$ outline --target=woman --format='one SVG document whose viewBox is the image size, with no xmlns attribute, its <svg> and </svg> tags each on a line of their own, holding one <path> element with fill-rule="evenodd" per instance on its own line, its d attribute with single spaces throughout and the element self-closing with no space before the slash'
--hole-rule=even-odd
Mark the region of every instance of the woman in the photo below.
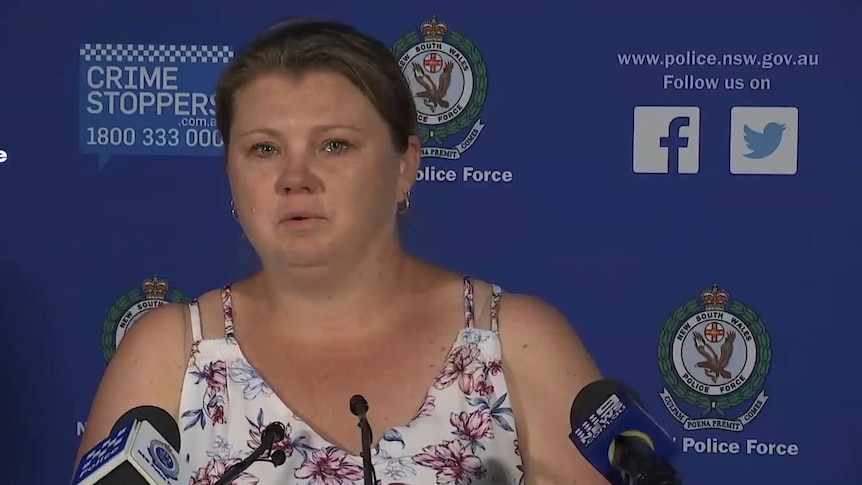
<svg viewBox="0 0 862 485">
<path fill-rule="evenodd" d="M 249 279 L 206 293 L 190 305 L 169 305 L 150 311 L 126 334 L 99 387 L 80 448 L 81 454 L 107 435 L 115 420 L 130 408 L 148 403 L 173 412 L 182 430 L 182 451 L 195 471 L 193 485 L 213 484 L 220 474 L 259 445 L 262 429 L 274 420 L 285 424 L 287 434 L 276 446 L 288 455 L 285 464 L 256 463 L 236 483 L 362 484 L 360 432 L 347 404 L 353 394 L 363 394 L 370 403 L 369 420 L 377 431 L 372 455 L 376 476 L 383 483 L 439 484 L 508 483 L 525 483 L 607 483 L 579 455 L 566 436 L 571 399 L 587 383 L 601 376 L 564 317 L 544 302 L 526 296 L 501 294 L 500 288 L 450 272 L 405 254 L 399 243 L 396 217 L 407 210 L 420 161 L 420 143 L 413 131 L 416 119 L 414 99 L 395 59 L 383 44 L 337 22 L 291 21 L 268 30 L 234 60 L 217 87 L 216 118 L 225 143 L 234 214 L 262 261 L 263 270 Z"/>
</svg>

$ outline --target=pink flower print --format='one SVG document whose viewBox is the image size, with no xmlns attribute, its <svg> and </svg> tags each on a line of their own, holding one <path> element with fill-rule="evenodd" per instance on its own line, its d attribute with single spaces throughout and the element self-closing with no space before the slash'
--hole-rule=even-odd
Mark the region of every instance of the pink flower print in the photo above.
<svg viewBox="0 0 862 485">
<path fill-rule="evenodd" d="M 232 307 L 230 306 L 226 306 L 223 310 L 223 315 L 226 322 L 232 323 L 233 319 L 233 314 Z"/>
<path fill-rule="evenodd" d="M 213 424 L 226 424 L 226 419 L 224 405 L 218 404 L 210 408 L 210 418 Z"/>
<path fill-rule="evenodd" d="M 190 363 L 191 366 L 195 366 L 197 362 L 197 358 L 199 354 L 199 347 L 200 341 L 197 341 L 192 344 L 189 357 Z"/>
<path fill-rule="evenodd" d="M 202 407 L 197 409 L 189 409 L 182 413 L 181 418 L 190 420 L 184 427 L 184 431 L 199 424 L 201 429 L 205 429 L 208 417 L 215 424 L 222 424 L 226 423 L 225 408 L 225 397 L 227 389 L 227 367 L 224 361 L 215 361 L 205 365 L 203 369 L 194 366 L 190 373 L 195 379 L 195 385 L 205 382 L 206 388 L 203 394 Z"/>
<path fill-rule="evenodd" d="M 417 464 L 436 470 L 436 484 L 441 485 L 469 485 L 473 479 L 483 479 L 487 471 L 479 458 L 467 452 L 466 447 L 457 441 L 447 441 L 440 444 L 424 447 L 421 453 L 414 455 L 413 459 Z"/>
<path fill-rule="evenodd" d="M 477 410 L 470 413 L 464 412 L 456 413 L 452 413 L 450 417 L 450 424 L 455 427 L 458 437 L 465 440 L 478 440 L 484 438 L 493 438 L 493 434 L 491 430 L 491 420 L 490 413 L 485 410 Z"/>
<path fill-rule="evenodd" d="M 434 387 L 441 390 L 450 387 L 456 380 L 461 391 L 466 394 L 471 394 L 476 388 L 477 384 L 484 381 L 484 366 L 482 362 L 479 358 L 480 354 L 480 350 L 476 347 L 468 346 L 460 346 L 449 354 L 443 368 L 440 373 L 435 379 L 434 383 Z"/>
<path fill-rule="evenodd" d="M 494 360 L 487 363 L 487 368 L 486 370 L 489 375 L 497 375 L 502 372 L 502 363 L 498 360 Z"/>
<path fill-rule="evenodd" d="M 486 381 L 478 383 L 476 389 L 477 393 L 481 396 L 488 396 L 494 393 L 494 386 Z"/>
<path fill-rule="evenodd" d="M 199 468 L 191 478 L 190 485 L 215 485 L 219 479 L 223 476 L 227 468 L 241 461 L 238 457 L 226 460 L 215 460 L 211 461 L 201 468 Z M 259 481 L 256 477 L 245 471 L 231 483 L 235 485 L 257 485 Z"/>
<path fill-rule="evenodd" d="M 431 395 L 426 395 L 424 400 L 422 404 L 414 417 L 411 421 L 414 421 L 420 418 L 430 416 L 435 408 L 436 397 Z"/>
<path fill-rule="evenodd" d="M 231 343 L 235 343 L 234 334 L 232 299 L 231 297 L 230 286 L 225 286 L 222 291 L 223 314 L 225 325 L 225 338 Z"/>
<path fill-rule="evenodd" d="M 491 413 L 488 410 L 478 409 L 470 413 L 464 412 L 450 414 L 450 424 L 455 428 L 452 432 L 456 437 L 467 442 L 471 448 L 471 452 L 475 453 L 476 448 L 486 449 L 481 443 L 482 438 L 493 438 Z"/>
<path fill-rule="evenodd" d="M 218 360 L 205 365 L 201 373 L 210 391 L 217 394 L 221 394 L 227 390 L 227 367 L 224 361 Z"/>
<path fill-rule="evenodd" d="M 347 461 L 347 453 L 333 446 L 329 446 L 313 452 L 296 471 L 294 477 L 300 480 L 307 480 L 307 485 L 337 485 L 362 480 L 364 476 L 362 467 Z"/>
<path fill-rule="evenodd" d="M 465 312 L 465 320 L 468 328 L 472 328 L 474 324 L 474 299 L 473 286 L 469 279 L 465 277 L 464 280 L 464 289 L 463 294 L 466 305 L 464 310 Z"/>
<path fill-rule="evenodd" d="M 227 318 L 232 319 L 232 300 L 231 296 L 230 287 L 226 287 L 222 289 L 221 296 L 224 316 Z"/>
</svg>

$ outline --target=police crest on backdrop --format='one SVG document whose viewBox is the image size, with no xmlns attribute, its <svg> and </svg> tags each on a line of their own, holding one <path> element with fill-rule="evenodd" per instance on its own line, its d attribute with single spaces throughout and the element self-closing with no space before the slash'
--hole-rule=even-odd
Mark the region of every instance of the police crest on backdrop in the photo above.
<svg viewBox="0 0 862 485">
<path fill-rule="evenodd" d="M 422 142 L 422 157 L 426 159 L 438 159 L 448 162 L 459 160 L 476 142 L 485 128 L 481 115 L 488 93 L 488 75 L 485 60 L 476 46 L 465 36 L 450 28 L 449 24 L 432 15 L 430 19 L 420 23 L 418 31 L 408 32 L 396 41 L 391 49 L 413 94 L 417 113 L 416 133 Z M 482 169 L 469 165 L 460 166 L 460 173 L 446 162 L 445 166 L 423 165 L 419 171 L 417 181 L 440 182 L 511 183 L 514 177 L 510 170 Z"/>
<path fill-rule="evenodd" d="M 103 323 L 102 342 L 103 351 L 106 361 L 110 361 L 125 334 L 146 311 L 168 303 L 185 303 L 190 300 L 179 291 L 170 287 L 168 280 L 154 276 L 143 281 L 140 288 L 133 288 L 120 298 L 109 310 Z"/>
<path fill-rule="evenodd" d="M 759 415 L 768 399 L 764 387 L 771 366 L 772 348 L 768 332 L 759 316 L 747 305 L 731 297 L 729 292 L 714 285 L 700 294 L 700 302 L 691 300 L 675 310 L 665 323 L 659 335 L 658 365 L 666 386 L 659 395 L 671 415 L 687 430 L 713 429 L 740 432 Z M 685 410 L 679 405 L 680 401 L 688 405 L 690 411 Z"/>
<path fill-rule="evenodd" d="M 396 41 L 392 49 L 416 99 L 417 117 L 417 132 L 424 145 L 429 142 L 439 146 L 423 146 L 422 156 L 432 158 L 457 159 L 472 146 L 484 128 L 480 115 L 486 99 L 488 88 L 488 78 L 484 59 L 473 43 L 461 34 L 450 29 L 448 25 L 433 15 L 430 20 L 421 23 L 419 32 L 411 31 Z M 441 145 L 448 136 L 463 134 L 461 141 L 447 147 Z"/>
</svg>

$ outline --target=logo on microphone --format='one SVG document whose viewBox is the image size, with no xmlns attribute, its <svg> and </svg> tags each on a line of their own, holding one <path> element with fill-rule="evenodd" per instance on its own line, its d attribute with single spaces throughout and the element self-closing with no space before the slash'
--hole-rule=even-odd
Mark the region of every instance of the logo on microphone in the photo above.
<svg viewBox="0 0 862 485">
<path fill-rule="evenodd" d="M 771 367 L 772 348 L 768 332 L 759 316 L 749 306 L 738 300 L 731 300 L 729 292 L 714 285 L 711 289 L 703 290 L 699 301 L 691 300 L 675 310 L 665 323 L 659 337 L 658 360 L 660 371 L 666 386 L 660 395 L 669 412 L 686 430 L 715 429 L 740 432 L 759 415 L 769 397 L 764 389 L 766 379 Z M 678 399 L 694 408 L 692 413 L 686 413 L 678 404 Z"/>
<path fill-rule="evenodd" d="M 152 440 L 148 448 L 149 454 L 153 464 L 166 478 L 176 480 L 179 474 L 179 463 L 173 452 L 164 442 L 157 440 Z"/>
<path fill-rule="evenodd" d="M 140 288 L 134 288 L 121 297 L 109 310 L 103 324 L 102 341 L 103 351 L 106 361 L 110 361 L 125 334 L 131 327 L 146 311 L 168 303 L 185 303 L 190 300 L 177 290 L 170 287 L 169 282 L 155 275 L 151 278 L 144 280 Z"/>
<path fill-rule="evenodd" d="M 77 471 L 76 483 L 80 483 L 88 476 L 94 472 L 102 465 L 123 452 L 132 434 L 135 423 L 131 421 L 98 444 L 83 457 Z"/>
</svg>

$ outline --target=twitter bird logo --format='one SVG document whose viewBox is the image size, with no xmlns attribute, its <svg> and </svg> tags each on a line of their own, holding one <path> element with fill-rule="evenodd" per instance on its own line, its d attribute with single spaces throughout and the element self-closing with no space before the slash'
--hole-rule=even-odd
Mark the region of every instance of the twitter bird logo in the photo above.
<svg viewBox="0 0 862 485">
<path fill-rule="evenodd" d="M 747 124 L 743 126 L 744 136 L 744 140 L 750 153 L 742 155 L 750 159 L 762 159 L 771 155 L 780 146 L 786 125 L 774 122 L 770 122 L 765 125 L 761 133 L 749 127 Z"/>
<path fill-rule="evenodd" d="M 730 130 L 730 172 L 735 175 L 796 175 L 799 167 L 799 113 L 797 107 L 781 106 L 736 106 L 731 109 Z M 757 131 L 751 127 L 762 128 L 762 131 Z"/>
</svg>

